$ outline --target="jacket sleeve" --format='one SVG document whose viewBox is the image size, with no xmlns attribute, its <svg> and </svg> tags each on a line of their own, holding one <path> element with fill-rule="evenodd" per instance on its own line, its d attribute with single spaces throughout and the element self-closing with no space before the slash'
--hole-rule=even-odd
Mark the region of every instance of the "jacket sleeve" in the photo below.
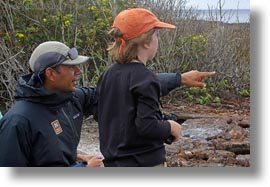
<svg viewBox="0 0 270 187">
<path fill-rule="evenodd" d="M 30 155 L 31 139 L 31 131 L 29 128 L 28 122 L 25 118 L 17 116 L 11 116 L 8 118 L 3 118 L 0 123 L 0 166 L 11 167 L 22 167 L 29 166 Z"/>
<path fill-rule="evenodd" d="M 76 89 L 76 96 L 78 99 L 80 103 L 82 109 L 82 113 L 83 113 L 85 117 L 89 117 L 88 116 L 97 114 L 97 106 L 98 102 L 96 91 L 96 87 L 83 87 Z"/>
<path fill-rule="evenodd" d="M 157 76 L 158 79 L 160 84 L 161 90 L 161 96 L 165 96 L 172 90 L 176 88 L 181 86 L 181 74 L 177 73 L 158 73 Z"/>
<path fill-rule="evenodd" d="M 144 80 L 137 81 L 139 83 L 134 86 L 133 93 L 137 99 L 137 112 L 135 120 L 136 128 L 138 133 L 142 136 L 149 138 L 161 139 L 166 140 L 170 135 L 171 129 L 168 121 L 162 120 L 161 113 L 159 107 L 159 99 L 160 87 L 159 83 L 157 79 L 149 76 L 139 76 Z"/>
</svg>

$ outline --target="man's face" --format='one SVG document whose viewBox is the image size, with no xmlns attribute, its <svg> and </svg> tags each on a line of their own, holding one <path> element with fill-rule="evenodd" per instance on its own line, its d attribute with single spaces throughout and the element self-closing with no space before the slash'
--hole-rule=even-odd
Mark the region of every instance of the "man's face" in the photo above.
<svg viewBox="0 0 270 187">
<path fill-rule="evenodd" d="M 55 79 L 53 83 L 53 89 L 54 91 L 63 92 L 71 92 L 75 90 L 77 80 L 81 73 L 81 71 L 78 65 L 60 65 L 54 77 Z"/>
</svg>

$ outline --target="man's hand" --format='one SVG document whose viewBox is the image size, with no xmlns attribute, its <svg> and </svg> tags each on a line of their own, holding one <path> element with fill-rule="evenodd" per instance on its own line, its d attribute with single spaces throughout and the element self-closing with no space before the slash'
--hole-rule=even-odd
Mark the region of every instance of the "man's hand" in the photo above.
<svg viewBox="0 0 270 187">
<path fill-rule="evenodd" d="M 102 157 L 98 156 L 93 156 L 90 158 L 89 156 L 89 159 L 87 161 L 87 167 L 101 167 L 103 164 L 102 159 L 103 161 Z"/>
<path fill-rule="evenodd" d="M 212 76 L 216 74 L 215 72 L 200 72 L 196 70 L 193 70 L 182 74 L 181 77 L 181 83 L 189 87 L 198 87 L 202 88 L 207 86 L 206 85 L 204 82 L 204 78 L 210 76 Z"/>
<path fill-rule="evenodd" d="M 102 160 L 103 160 L 101 156 L 96 156 L 86 155 L 78 154 L 77 157 L 77 161 L 82 161 L 87 163 L 87 166 L 85 167 L 101 167 L 103 164 Z"/>
</svg>

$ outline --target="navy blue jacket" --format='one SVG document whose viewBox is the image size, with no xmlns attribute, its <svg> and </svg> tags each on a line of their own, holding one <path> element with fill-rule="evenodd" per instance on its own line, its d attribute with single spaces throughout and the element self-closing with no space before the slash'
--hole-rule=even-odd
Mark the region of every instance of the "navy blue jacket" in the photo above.
<svg viewBox="0 0 270 187">
<path fill-rule="evenodd" d="M 95 88 L 78 88 L 75 92 L 67 93 L 57 93 L 46 90 L 44 87 L 33 87 L 28 84 L 31 74 L 20 78 L 15 91 L 15 96 L 16 102 L 10 111 L 5 114 L 1 121 L 0 128 L 0 166 L 69 166 L 75 163 L 77 152 L 77 148 L 80 138 L 80 133 L 83 120 L 83 115 L 92 115 L 95 102 Z"/>
</svg>

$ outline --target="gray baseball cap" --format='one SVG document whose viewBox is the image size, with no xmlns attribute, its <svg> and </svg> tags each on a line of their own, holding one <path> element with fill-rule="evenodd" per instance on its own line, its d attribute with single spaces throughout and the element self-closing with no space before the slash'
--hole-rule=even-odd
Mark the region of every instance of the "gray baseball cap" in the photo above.
<svg viewBox="0 0 270 187">
<path fill-rule="evenodd" d="M 78 65 L 86 62 L 89 58 L 90 57 L 78 55 L 78 52 L 76 48 L 71 48 L 71 49 L 66 45 L 60 42 L 56 41 L 48 41 L 43 43 L 42 43 L 37 47 L 35 49 L 32 54 L 30 58 L 29 63 L 31 70 L 35 73 L 39 73 L 45 70 L 46 68 L 51 67 L 62 64 L 67 65 Z"/>
</svg>

